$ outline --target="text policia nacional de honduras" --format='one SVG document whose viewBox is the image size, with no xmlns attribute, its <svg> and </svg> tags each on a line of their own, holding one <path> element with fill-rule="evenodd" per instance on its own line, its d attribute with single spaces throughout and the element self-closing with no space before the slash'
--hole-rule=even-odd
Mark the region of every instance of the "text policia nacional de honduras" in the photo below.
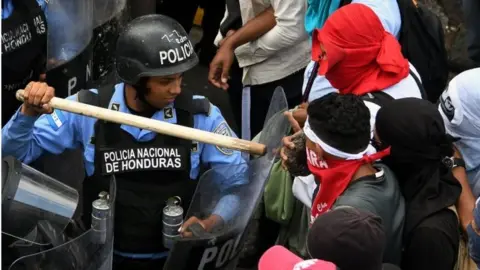
<svg viewBox="0 0 480 270">
<path fill-rule="evenodd" d="M 131 171 L 146 170 L 156 170 L 160 169 L 175 170 L 180 170 L 185 168 L 185 149 L 178 147 L 144 147 L 146 148 L 124 149 L 120 150 L 102 151 L 102 153 L 104 160 L 103 173 L 108 173 L 106 174 Z"/>
</svg>

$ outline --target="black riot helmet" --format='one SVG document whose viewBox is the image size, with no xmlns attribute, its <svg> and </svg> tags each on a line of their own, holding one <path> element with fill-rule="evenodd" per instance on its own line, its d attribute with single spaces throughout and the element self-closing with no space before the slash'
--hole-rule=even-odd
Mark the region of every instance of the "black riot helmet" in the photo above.
<svg viewBox="0 0 480 270">
<path fill-rule="evenodd" d="M 154 14 L 139 17 L 133 20 L 119 36 L 116 47 L 116 70 L 119 77 L 123 82 L 132 85 L 138 85 L 140 79 L 145 77 L 164 76 L 182 73 L 192 68 L 198 63 L 198 59 L 188 35 L 182 26 L 178 22 L 171 18 L 163 15 Z"/>
</svg>

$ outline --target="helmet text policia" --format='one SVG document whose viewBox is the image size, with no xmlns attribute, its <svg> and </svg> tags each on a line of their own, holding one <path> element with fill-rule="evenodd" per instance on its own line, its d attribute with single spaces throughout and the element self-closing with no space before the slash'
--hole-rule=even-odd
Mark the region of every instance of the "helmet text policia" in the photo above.
<svg viewBox="0 0 480 270">
<path fill-rule="evenodd" d="M 116 46 L 116 70 L 120 79 L 127 84 L 134 85 L 143 77 L 165 76 L 182 73 L 194 67 L 198 63 L 198 59 L 187 33 L 178 22 L 167 16 L 154 14 L 140 17 L 133 20 L 119 36 Z"/>
</svg>

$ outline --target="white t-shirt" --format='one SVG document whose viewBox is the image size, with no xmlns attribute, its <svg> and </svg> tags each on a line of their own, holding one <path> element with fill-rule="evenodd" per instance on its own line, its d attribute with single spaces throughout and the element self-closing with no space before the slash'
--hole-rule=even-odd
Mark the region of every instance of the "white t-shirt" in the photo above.
<svg viewBox="0 0 480 270">
<path fill-rule="evenodd" d="M 389 95 L 395 99 L 407 98 L 411 97 L 416 98 L 422 98 L 421 91 L 413 77 L 410 75 L 398 83 L 383 90 L 383 92 Z M 317 76 L 313 84 L 309 97 L 308 102 L 310 102 L 332 92 L 338 92 L 338 90 L 334 88 L 324 76 Z M 371 117 L 370 121 L 372 133 L 373 137 L 373 133 L 376 115 L 380 107 L 376 104 L 368 101 L 364 101 L 368 108 L 369 108 Z M 305 74 L 310 74 L 314 65 L 313 60 L 307 67 Z M 421 81 L 420 77 L 418 73 L 414 67 L 410 63 L 410 69 L 417 77 Z M 305 91 L 306 81 L 304 81 L 303 92 Z M 306 80 L 308 81 L 308 76 Z"/>
</svg>

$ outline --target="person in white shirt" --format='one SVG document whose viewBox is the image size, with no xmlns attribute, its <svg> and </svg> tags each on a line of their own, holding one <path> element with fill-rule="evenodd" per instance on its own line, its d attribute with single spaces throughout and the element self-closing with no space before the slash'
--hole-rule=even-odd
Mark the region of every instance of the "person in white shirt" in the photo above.
<svg viewBox="0 0 480 270">
<path fill-rule="evenodd" d="M 295 1 L 269 0 L 261 1 L 239 0 L 243 26 L 236 31 L 232 31 L 224 37 L 219 34 L 216 41 L 220 46 L 217 54 L 210 65 L 209 79 L 212 84 L 225 90 L 229 89 L 228 80 L 231 65 L 236 57 L 240 66 L 243 70 L 242 82 L 245 87 L 244 92 L 247 102 L 249 94 L 251 103 L 245 107 L 244 112 L 249 112 L 252 117 L 244 115 L 243 120 L 250 119 L 251 133 L 242 126 L 242 138 L 251 138 L 261 131 L 273 92 L 278 85 L 283 87 L 290 107 L 297 105 L 301 102 L 301 88 L 304 70 L 310 60 L 310 43 L 304 27 L 304 18 L 307 5 L 305 0 Z"/>
<path fill-rule="evenodd" d="M 480 68 L 474 68 L 461 73 L 452 79 L 439 100 L 439 110 L 443 118 L 447 132 L 451 135 L 459 140 L 455 142 L 455 146 L 463 158 L 465 163 L 463 167 L 466 171 L 468 181 L 475 197 L 476 198 L 480 197 Z"/>
</svg>

